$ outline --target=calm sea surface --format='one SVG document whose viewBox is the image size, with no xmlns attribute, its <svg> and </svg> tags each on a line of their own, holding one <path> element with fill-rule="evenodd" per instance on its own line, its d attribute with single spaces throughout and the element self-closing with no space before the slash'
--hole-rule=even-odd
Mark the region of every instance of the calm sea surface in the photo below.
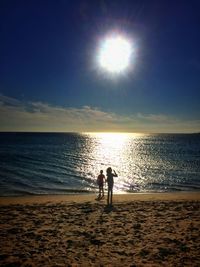
<svg viewBox="0 0 200 267">
<path fill-rule="evenodd" d="M 96 178 L 102 168 L 106 174 L 106 168 L 110 166 L 117 172 L 119 177 L 115 179 L 115 183 L 114 188 L 115 192 L 145 192 L 200 191 L 200 134 L 194 134 L 112 134 L 100 133 L 98 134 L 82 133 L 0 133 L 0 196 L 24 195 L 33 194 L 64 194 L 86 192 L 93 192 L 97 191 Z"/>
</svg>

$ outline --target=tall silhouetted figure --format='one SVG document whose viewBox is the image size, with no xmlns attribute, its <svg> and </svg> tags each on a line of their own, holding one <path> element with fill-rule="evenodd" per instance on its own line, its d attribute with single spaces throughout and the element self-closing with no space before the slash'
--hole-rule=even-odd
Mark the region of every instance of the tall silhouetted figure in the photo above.
<svg viewBox="0 0 200 267">
<path fill-rule="evenodd" d="M 114 181 L 113 177 L 118 177 L 118 176 L 114 170 L 113 171 L 115 173 L 112 173 L 112 169 L 110 166 L 108 169 L 107 167 L 107 176 L 108 190 L 107 203 L 108 205 L 112 205 L 113 189 Z"/>
</svg>

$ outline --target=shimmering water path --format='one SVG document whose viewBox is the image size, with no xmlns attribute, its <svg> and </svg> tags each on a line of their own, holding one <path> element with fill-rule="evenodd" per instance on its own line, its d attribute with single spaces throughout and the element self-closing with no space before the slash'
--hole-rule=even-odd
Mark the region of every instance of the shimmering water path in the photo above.
<svg viewBox="0 0 200 267">
<path fill-rule="evenodd" d="M 106 173 L 106 168 L 110 166 L 118 173 L 119 177 L 115 179 L 115 192 L 152 192 L 175 191 L 193 191 L 200 190 L 200 134 L 158 134 L 154 135 L 140 134 L 80 133 L 0 133 L 0 196 L 36 194 L 65 194 L 79 192 L 92 192 L 97 190 L 96 179 L 100 169 L 103 169 Z"/>
</svg>

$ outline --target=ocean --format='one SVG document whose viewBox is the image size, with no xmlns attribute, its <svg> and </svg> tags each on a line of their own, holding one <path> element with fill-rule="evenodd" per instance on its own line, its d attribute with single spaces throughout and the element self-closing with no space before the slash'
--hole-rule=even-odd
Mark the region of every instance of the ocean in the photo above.
<svg viewBox="0 0 200 267">
<path fill-rule="evenodd" d="M 106 175 L 106 169 L 110 167 L 117 172 L 118 176 L 115 180 L 114 188 L 114 192 L 119 193 L 133 192 L 136 193 L 151 192 L 200 191 L 200 134 L 133 134 L 111 133 L 0 133 L 0 196 L 13 196 L 34 195 L 88 193 L 98 191 L 96 180 L 101 168 Z"/>
</svg>

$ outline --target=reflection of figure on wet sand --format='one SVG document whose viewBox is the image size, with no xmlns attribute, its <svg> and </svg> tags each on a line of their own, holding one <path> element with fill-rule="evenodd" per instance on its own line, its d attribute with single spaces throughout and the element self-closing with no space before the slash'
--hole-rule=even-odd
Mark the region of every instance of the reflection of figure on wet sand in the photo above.
<svg viewBox="0 0 200 267">
<path fill-rule="evenodd" d="M 113 189 L 114 181 L 113 177 L 118 177 L 118 176 L 114 170 L 113 171 L 115 173 L 112 173 L 112 169 L 110 166 L 108 169 L 107 167 L 107 175 L 108 191 L 107 204 L 110 205 L 112 205 Z"/>
<path fill-rule="evenodd" d="M 129 191 L 133 192 L 134 191 L 139 191 L 140 189 L 139 185 L 135 183 L 131 183 L 133 184 L 130 184 L 129 189 Z"/>
<path fill-rule="evenodd" d="M 101 170 L 99 176 L 98 174 L 97 183 L 99 187 L 99 194 L 98 199 L 100 199 L 104 197 L 104 187 L 105 175 L 103 174 L 103 170 Z"/>
</svg>

